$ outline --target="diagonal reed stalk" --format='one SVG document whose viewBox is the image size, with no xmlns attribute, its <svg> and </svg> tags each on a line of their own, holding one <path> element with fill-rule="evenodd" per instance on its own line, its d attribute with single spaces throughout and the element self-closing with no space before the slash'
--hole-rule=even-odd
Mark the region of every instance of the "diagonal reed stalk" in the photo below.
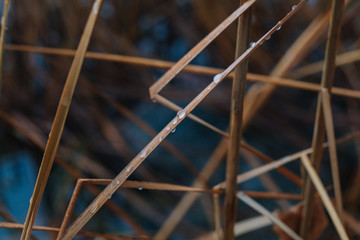
<svg viewBox="0 0 360 240">
<path fill-rule="evenodd" d="M 343 207 L 342 194 L 340 180 L 337 155 L 334 129 L 332 117 L 332 112 L 331 108 L 330 95 L 327 89 L 323 89 L 321 95 L 323 107 L 326 132 L 329 145 L 329 151 L 331 167 L 333 181 L 334 187 L 335 202 L 337 211 L 340 218 L 342 221 Z"/>
<path fill-rule="evenodd" d="M 309 157 L 305 154 L 304 153 L 301 157 L 302 164 L 303 164 L 310 178 L 318 192 L 325 206 L 325 207 L 329 214 L 331 219 L 332 220 L 339 235 L 342 240 L 349 240 L 349 238 L 346 233 L 344 226 L 343 226 L 339 217 L 336 211 L 331 202 L 330 198 L 327 193 L 325 188 L 322 183 L 315 169 L 310 162 Z"/>
<path fill-rule="evenodd" d="M 337 47 L 339 39 L 340 30 L 342 14 L 344 6 L 344 0 L 332 0 L 332 9 L 326 49 L 324 67 L 323 73 L 321 81 L 321 86 L 331 91 L 334 79 L 335 67 L 335 62 Z M 311 161 L 316 171 L 319 171 L 322 157 L 322 149 L 321 145 L 324 140 L 325 132 L 325 127 L 323 107 L 320 92 L 319 92 L 315 124 L 312 144 L 313 152 L 311 156 Z M 309 227 L 311 223 L 310 218 L 313 206 L 314 190 L 313 186 L 311 183 L 310 179 L 307 179 L 304 188 L 304 205 L 300 230 L 300 235 L 306 239 Z"/>
<path fill-rule="evenodd" d="M 70 105 L 75 88 L 80 72 L 84 58 L 90 39 L 99 11 L 100 11 L 103 0 L 95 0 L 89 16 L 82 36 L 72 64 L 63 90 L 49 137 L 45 150 L 32 197 L 24 225 L 23 231 L 21 236 L 21 240 L 29 239 L 39 206 L 56 154 Z"/>
<path fill-rule="evenodd" d="M 235 68 L 232 87 L 231 104 L 230 119 L 229 132 L 230 130 L 226 166 L 226 179 L 224 215 L 224 225 L 223 229 L 224 239 L 228 239 L 230 240 L 234 239 L 234 225 L 236 220 L 237 200 L 235 194 L 237 188 L 236 181 L 236 177 L 238 173 L 240 154 L 240 147 L 242 131 L 242 123 L 244 99 L 246 86 L 246 78 L 248 66 L 248 58 Z M 238 20 L 237 37 L 235 57 L 235 60 L 244 52 L 248 49 L 250 36 L 251 7 L 246 13 L 240 16 Z M 245 0 L 240 0 L 240 6 L 247 2 Z"/>
<path fill-rule="evenodd" d="M 81 229 L 104 204 L 108 199 L 132 173 L 147 157 L 176 126 L 182 122 L 185 117 L 223 80 L 240 64 L 245 60 L 275 32 L 299 10 L 302 8 L 307 1 L 303 0 L 272 28 L 257 41 L 252 47 L 248 49 L 240 56 L 227 68 L 222 73 L 215 76 L 213 81 L 182 110 L 178 112 L 178 115 L 164 128 L 159 132 L 157 136 L 148 143 L 142 150 L 113 180 L 104 190 L 84 211 L 65 232 L 61 239 L 72 239 Z M 167 83 L 179 72 L 183 69 L 185 65 L 193 59 L 202 47 L 197 44 L 189 53 L 176 64 L 159 80 L 159 84 L 155 83 L 150 90 L 151 96 L 153 96 L 161 90 L 164 86 Z M 256 1 L 248 1 L 226 19 L 224 22 L 229 23 L 229 17 L 239 16 L 252 5 L 247 3 L 253 3 Z M 216 34 L 218 35 L 221 24 L 217 28 Z M 209 34 L 205 39 L 209 38 L 213 34 Z"/>
<path fill-rule="evenodd" d="M 299 236 L 290 228 L 283 222 L 264 207 L 260 204 L 244 193 L 243 192 L 239 192 L 236 196 L 245 203 L 249 206 L 255 210 L 268 218 L 281 229 L 286 233 L 293 239 L 297 240 L 301 240 L 303 239 Z"/>
<path fill-rule="evenodd" d="M 1 19 L 1 23 L 0 42 L 0 101 L 1 99 L 2 84 L 3 74 L 2 70 L 3 68 L 3 62 L 4 46 L 6 34 L 6 28 L 8 16 L 9 8 L 10 4 L 10 0 L 4 0 L 3 10 L 3 14 Z"/>
</svg>

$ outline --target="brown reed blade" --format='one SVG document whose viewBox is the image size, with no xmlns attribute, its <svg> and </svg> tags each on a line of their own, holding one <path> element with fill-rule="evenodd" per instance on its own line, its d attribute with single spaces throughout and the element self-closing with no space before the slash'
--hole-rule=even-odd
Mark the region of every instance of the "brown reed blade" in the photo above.
<svg viewBox="0 0 360 240">
<path fill-rule="evenodd" d="M 349 238 L 342 223 L 334 207 L 331 202 L 330 198 L 327 193 L 318 175 L 316 170 L 312 165 L 307 155 L 303 154 L 301 157 L 302 164 L 303 164 L 310 178 L 318 192 L 333 223 L 339 235 L 342 240 L 348 240 Z"/>
<path fill-rule="evenodd" d="M 99 11 L 100 11 L 103 0 L 95 0 L 93 7 L 91 11 L 82 36 L 70 70 L 65 84 L 52 127 L 43 157 L 42 163 L 40 167 L 38 177 L 34 189 L 24 226 L 23 231 L 21 236 L 21 240 L 25 240 L 30 237 L 32 229 L 40 203 L 52 166 L 60 140 L 71 101 L 82 65 L 87 48 Z"/>
<path fill-rule="evenodd" d="M 246 78 L 248 67 L 248 60 L 245 60 L 234 69 L 234 74 L 232 88 L 229 133 L 229 140 L 226 165 L 226 180 L 224 214 L 224 223 L 223 230 L 224 238 L 229 240 L 234 239 L 234 226 L 236 219 L 237 200 L 235 195 L 236 191 L 236 177 L 238 173 L 240 156 L 240 145 L 242 137 L 242 127 L 243 109 L 246 84 Z M 247 12 L 239 17 L 238 22 L 236 47 L 235 56 L 235 60 L 241 56 L 249 47 L 250 32 L 251 14 L 251 7 Z M 240 6 L 247 2 L 245 0 L 240 0 Z"/>
<path fill-rule="evenodd" d="M 211 32 L 204 38 L 195 46 L 182 58 L 169 70 L 155 83 L 151 86 L 149 90 L 151 99 L 162 90 L 161 89 L 175 77 L 185 66 L 189 63 L 208 45 L 225 29 L 234 21 L 252 6 L 257 0 L 250 0 L 241 6 L 230 15 Z"/>
<path fill-rule="evenodd" d="M 291 72 L 288 76 L 288 77 L 296 79 L 302 78 L 313 74 L 321 72 L 324 64 L 324 61 L 320 61 L 302 67 L 295 70 Z M 345 53 L 339 54 L 336 57 L 336 63 L 335 63 L 337 67 L 340 66 L 348 64 L 353 63 L 360 60 L 360 49 L 356 49 L 358 50 L 350 51 Z"/>
<path fill-rule="evenodd" d="M 85 55 L 86 58 L 107 61 L 111 61 L 150 67 L 164 68 L 167 69 L 172 67 L 175 63 L 175 62 L 137 57 L 133 57 L 113 54 L 103 53 L 87 52 Z M 250 81 L 268 83 L 274 85 L 313 91 L 320 91 L 321 87 L 320 84 L 298 81 L 288 78 L 249 73 L 247 75 L 247 80 Z M 41 47 L 24 45 L 6 44 L 5 46 L 5 50 L 32 52 L 47 54 L 53 54 L 63 56 L 74 56 L 75 52 L 74 50 L 66 49 Z M 189 64 L 182 70 L 185 72 L 189 72 L 199 74 L 210 75 L 212 76 L 224 71 L 225 69 L 194 65 Z M 355 90 L 333 87 L 332 90 L 332 94 L 342 96 L 353 98 L 360 98 L 360 92 Z M 205 126 L 209 126 L 212 124 L 205 125 L 200 120 L 196 120 L 194 115 L 194 120 Z M 161 95 L 157 95 L 154 99 L 155 100 L 159 99 L 159 104 L 162 97 Z M 218 131 L 220 134 L 224 135 L 223 131 L 213 128 L 214 131 Z M 228 77 L 233 77 L 232 72 Z M 191 115 L 188 118 L 193 119 Z M 339 58 L 342 55 L 338 55 Z"/>
<path fill-rule="evenodd" d="M 344 6 L 344 0 L 332 0 L 332 11 L 326 48 L 324 68 L 321 82 L 321 86 L 328 89 L 330 92 L 334 80 L 335 66 L 335 62 L 337 47 L 339 40 L 341 22 Z M 319 92 L 317 107 L 313 138 L 312 144 L 313 152 L 311 156 L 311 161 L 317 171 L 319 171 L 322 157 L 322 148 L 321 146 L 324 140 L 325 132 L 325 126 L 322 101 L 320 93 Z M 300 230 L 300 234 L 303 238 L 307 238 L 308 229 L 311 223 L 310 217 L 313 205 L 314 189 L 309 179 L 307 179 L 305 183 L 304 196 L 305 207 L 303 208 L 301 225 Z"/>
<path fill-rule="evenodd" d="M 331 108 L 330 95 L 327 89 L 323 89 L 321 94 L 324 114 L 325 127 L 329 145 L 329 151 L 331 167 L 333 183 L 334 185 L 335 200 L 336 206 L 337 211 L 340 218 L 342 220 L 343 207 L 342 194 L 339 172 L 336 145 L 334 129 L 332 117 L 332 112 Z"/>
<path fill-rule="evenodd" d="M 5 35 L 6 31 L 7 27 L 6 28 L 7 22 L 9 9 L 10 3 L 11 0 L 4 0 L 3 10 L 3 14 L 1 19 L 1 23 L 0 42 L 0 101 L 1 99 L 3 73 L 2 69 L 3 69 L 4 46 L 6 34 Z"/>
</svg>

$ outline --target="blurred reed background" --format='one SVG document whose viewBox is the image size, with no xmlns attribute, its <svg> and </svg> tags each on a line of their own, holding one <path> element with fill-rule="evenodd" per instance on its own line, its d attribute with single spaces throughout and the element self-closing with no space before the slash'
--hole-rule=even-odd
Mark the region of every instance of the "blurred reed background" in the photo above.
<svg viewBox="0 0 360 240">
<path fill-rule="evenodd" d="M 3 58 L 0 111 L 0 221 L 24 223 L 42 156 L 63 87 L 73 59 L 73 53 L 67 51 L 76 49 L 93 2 L 89 0 L 14 0 L 10 2 Z M 137 59 L 131 62 L 85 58 L 61 140 L 57 158 L 44 193 L 35 225 L 59 227 L 78 178 L 112 179 L 173 117 L 175 112 L 149 99 L 148 88 L 166 72 L 164 67 L 146 66 Z M 88 48 L 89 52 L 112 54 L 176 62 L 239 6 L 239 1 L 199 0 L 105 0 L 95 26 Z M 318 92 L 279 86 L 244 129 L 242 139 L 274 160 L 310 147 L 313 133 Z M 177 128 L 144 162 L 131 176 L 129 180 L 161 182 L 190 186 L 212 155 L 222 138 L 219 134 L 187 118 Z M 180 191 L 167 191 L 120 188 L 111 200 L 123 211 L 120 215 L 104 206 L 85 227 L 87 231 L 132 237 L 139 236 L 155 236 L 185 193 Z M 249 72 L 268 76 L 307 27 L 330 9 L 330 0 L 312 0 L 285 24 L 249 58 Z M 355 223 L 359 216 L 360 198 L 359 137 L 337 146 L 344 210 L 353 216 Z M 194 239 L 214 230 L 212 194 L 202 193 L 171 234 L 169 239 Z M 228 131 L 232 80 L 226 79 L 192 112 L 222 130 Z M 299 1 L 259 0 L 252 9 L 250 41 L 255 42 L 292 9 Z M 233 62 L 236 42 L 236 23 L 234 23 L 190 63 L 196 65 L 225 68 Z M 162 95 L 183 107 L 212 81 L 213 75 L 182 72 L 162 91 Z M 284 73 L 283 77 L 320 84 L 321 69 L 308 73 L 302 67 L 324 59 L 327 29 L 315 33 L 316 40 L 297 56 L 301 60 Z M 359 131 L 359 98 L 334 95 L 331 97 L 335 136 L 340 137 Z M 360 31 L 359 0 L 349 2 L 344 12 L 338 53 L 354 52 L 360 47 L 359 37 Z M 242 190 L 301 194 L 301 189 L 277 172 L 272 171 L 238 186 Z M 336 68 L 334 86 L 349 89 L 360 90 L 359 53 L 356 58 Z M 297 200 L 256 199 L 271 211 L 284 211 L 297 204 Z M 278 239 L 279 235 L 273 231 L 272 225 L 237 237 L 239 239 Z M 257 157 L 242 150 L 239 173 L 244 172 L 263 164 Z M 320 176 L 332 196 L 332 183 L 328 152 L 324 151 Z M 75 207 L 74 220 L 94 198 L 92 192 L 83 187 Z M 209 188 L 225 180 L 225 161 L 222 161 L 207 182 Z M 237 209 L 237 221 L 259 215 L 242 202 Z M 1 239 L 18 239 L 22 231 L 5 227 L 0 229 Z M 321 239 L 338 239 L 335 229 L 330 223 L 322 233 Z M 33 231 L 33 237 L 39 239 L 52 239 L 56 237 L 55 232 Z M 286 166 L 296 175 L 301 176 L 300 162 L 292 162 Z M 248 89 L 258 83 L 250 80 L 247 84 Z M 353 229 L 349 232 L 356 239 L 360 238 Z M 94 237 L 79 236 L 75 239 L 93 239 Z"/>
</svg>

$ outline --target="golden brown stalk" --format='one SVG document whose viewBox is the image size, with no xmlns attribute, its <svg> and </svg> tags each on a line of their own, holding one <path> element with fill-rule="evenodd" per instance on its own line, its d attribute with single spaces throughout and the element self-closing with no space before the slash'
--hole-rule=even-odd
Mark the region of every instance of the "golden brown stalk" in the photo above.
<svg viewBox="0 0 360 240">
<path fill-rule="evenodd" d="M 335 63 L 336 54 L 339 37 L 342 14 L 344 6 L 344 0 L 332 0 L 332 11 L 328 36 L 323 74 L 321 82 L 321 86 L 328 89 L 330 91 L 334 81 Z M 315 124 L 312 145 L 313 152 L 311 156 L 311 161 L 316 171 L 319 171 L 322 155 L 322 144 L 324 140 L 325 130 L 323 107 L 320 94 L 318 100 Z M 311 223 L 310 216 L 312 211 L 314 194 L 314 189 L 309 178 L 307 179 L 305 184 L 304 195 L 304 205 L 300 230 L 300 235 L 306 239 L 309 227 Z"/>
<path fill-rule="evenodd" d="M 21 236 L 21 240 L 25 240 L 29 239 L 39 206 L 52 166 L 57 151 L 71 101 L 80 72 L 84 58 L 96 20 L 102 4 L 103 0 L 95 0 L 94 4 L 91 11 L 88 19 L 76 53 L 71 67 L 62 93 L 51 131 L 49 137 L 45 150 L 32 197 L 24 225 L 23 231 Z"/>
<path fill-rule="evenodd" d="M 226 166 L 226 179 L 224 215 L 224 222 L 223 231 L 224 239 L 228 239 L 230 240 L 234 239 L 234 225 L 236 220 L 237 204 L 237 200 L 235 195 L 237 187 L 236 181 L 236 177 L 238 173 L 240 154 L 240 147 L 242 131 L 242 123 L 244 99 L 246 86 L 246 78 L 248 66 L 248 61 L 247 59 L 235 68 L 234 73 L 232 88 L 230 122 L 230 130 Z M 241 54 L 247 50 L 249 45 L 251 16 L 251 8 L 246 13 L 239 17 L 238 22 L 237 37 L 235 57 L 235 60 L 241 56 Z M 240 0 L 240 6 L 247 2 L 245 0 Z"/>
</svg>

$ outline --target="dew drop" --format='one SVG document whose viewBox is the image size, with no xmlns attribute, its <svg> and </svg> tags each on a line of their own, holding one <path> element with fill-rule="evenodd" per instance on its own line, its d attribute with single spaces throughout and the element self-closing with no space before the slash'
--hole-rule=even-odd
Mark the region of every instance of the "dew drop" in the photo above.
<svg viewBox="0 0 360 240">
<path fill-rule="evenodd" d="M 98 207 L 96 203 L 95 203 L 91 206 L 90 211 L 90 213 L 95 213 L 97 209 L 97 207 Z"/>
<path fill-rule="evenodd" d="M 251 42 L 250 45 L 251 49 L 252 48 L 257 44 L 255 42 Z"/>
<path fill-rule="evenodd" d="M 112 195 L 110 195 L 108 199 L 111 199 L 112 197 Z"/>
<path fill-rule="evenodd" d="M 168 126 L 164 129 L 168 131 L 170 130 L 170 127 Z"/>
<path fill-rule="evenodd" d="M 298 5 L 293 5 L 292 8 L 292 10 L 295 10 L 297 6 Z"/>
<path fill-rule="evenodd" d="M 178 115 L 179 119 L 181 119 L 185 116 L 186 112 L 183 108 L 182 110 L 179 111 L 177 115 Z"/>
<path fill-rule="evenodd" d="M 178 121 L 176 117 L 175 119 L 173 119 L 172 123 L 174 126 L 177 122 Z"/>
<path fill-rule="evenodd" d="M 209 86 L 206 88 L 209 90 L 212 88 Z"/>
<path fill-rule="evenodd" d="M 110 186 L 110 188 L 113 188 L 113 183 L 111 183 Z"/>
<path fill-rule="evenodd" d="M 153 103 L 157 103 L 157 101 L 156 100 L 152 100 Z"/>
<path fill-rule="evenodd" d="M 269 40 L 271 36 L 269 35 L 265 37 L 265 40 Z"/>
<path fill-rule="evenodd" d="M 141 158 L 145 158 L 145 157 L 147 153 L 147 149 L 145 149 L 141 152 L 140 156 Z"/>
<path fill-rule="evenodd" d="M 281 29 L 281 25 L 275 30 L 277 31 Z"/>
<path fill-rule="evenodd" d="M 143 190 L 143 188 L 139 187 L 138 189 L 139 191 Z"/>
<path fill-rule="evenodd" d="M 117 178 L 116 183 L 119 184 L 120 184 L 120 182 Z"/>
<path fill-rule="evenodd" d="M 160 136 L 159 138 L 159 142 L 162 141 L 163 138 Z"/>
<path fill-rule="evenodd" d="M 131 168 L 132 167 L 127 167 L 126 170 L 126 172 L 130 172 Z"/>
<path fill-rule="evenodd" d="M 174 133 L 176 130 L 176 128 L 175 128 L 170 132 Z"/>
<path fill-rule="evenodd" d="M 216 83 L 216 84 L 220 82 L 221 78 L 222 75 L 220 74 L 216 74 L 218 75 L 215 75 L 213 79 L 214 83 Z"/>
</svg>

